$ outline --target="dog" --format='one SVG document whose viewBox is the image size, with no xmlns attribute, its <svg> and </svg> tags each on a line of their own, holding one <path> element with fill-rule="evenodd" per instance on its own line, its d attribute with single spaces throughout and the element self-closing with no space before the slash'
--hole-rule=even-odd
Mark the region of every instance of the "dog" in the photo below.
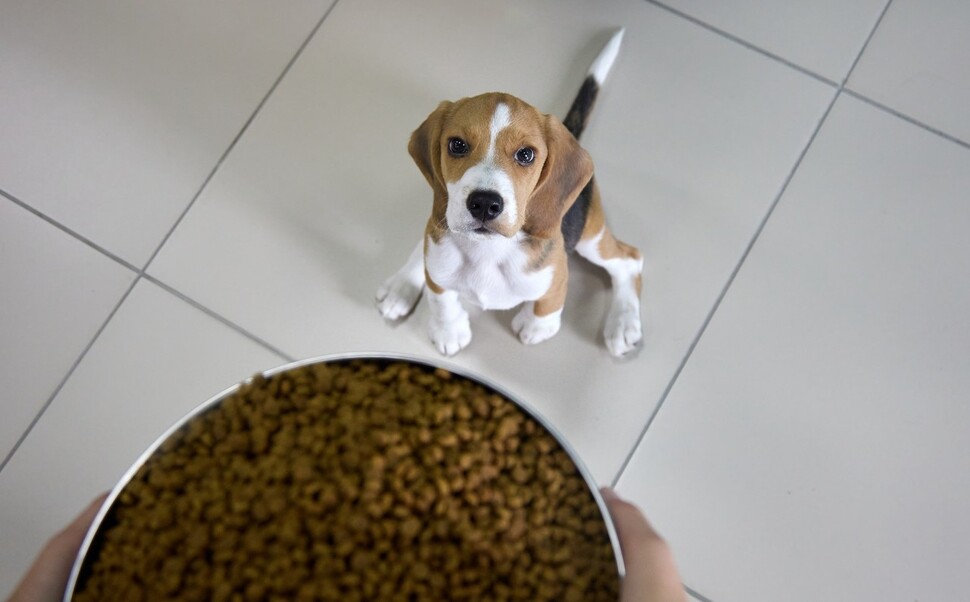
<svg viewBox="0 0 970 602">
<path fill-rule="evenodd" d="M 638 249 L 616 239 L 606 225 L 591 158 L 578 142 L 599 90 L 618 53 L 623 34 L 619 29 L 596 58 L 565 120 L 541 112 L 520 99 L 505 93 L 489 93 L 440 104 L 411 136 L 407 150 L 434 192 L 432 210 L 423 236 L 403 266 L 377 290 L 378 311 L 388 320 L 399 320 L 410 314 L 426 288 L 430 307 L 429 336 L 440 354 L 453 355 L 471 343 L 470 321 L 461 301 L 473 303 L 484 309 L 504 310 L 522 306 L 512 320 L 512 329 L 524 344 L 535 344 L 551 338 L 560 328 L 568 277 L 567 253 L 573 251 L 609 272 L 614 293 L 604 329 L 605 343 L 611 355 L 621 357 L 633 351 L 641 340 L 640 300 L 643 259 Z"/>
</svg>

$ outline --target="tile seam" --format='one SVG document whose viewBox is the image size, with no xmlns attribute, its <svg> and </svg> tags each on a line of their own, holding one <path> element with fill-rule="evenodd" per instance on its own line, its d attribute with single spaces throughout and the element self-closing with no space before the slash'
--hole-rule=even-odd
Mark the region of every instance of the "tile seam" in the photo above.
<svg viewBox="0 0 970 602">
<path fill-rule="evenodd" d="M 688 586 L 684 585 L 684 589 L 690 596 L 694 598 L 700 602 L 713 602 L 713 600 L 701 594 Z"/>
<path fill-rule="evenodd" d="M 649 4 L 651 4 L 704 29 L 756 53 L 781 64 L 831 87 L 839 87 L 837 82 L 770 51 L 744 39 L 670 6 L 658 0 L 644 0 Z"/>
<path fill-rule="evenodd" d="M 197 191 L 172 225 L 155 250 L 145 263 L 141 271 L 145 273 L 183 221 L 241 139 L 294 65 L 330 15 L 340 0 L 334 0 L 304 39 L 245 122 L 241 128 L 222 154 Z"/>
<path fill-rule="evenodd" d="M 849 87 L 849 79 L 860 61 L 865 51 L 892 5 L 893 0 L 888 0 L 877 20 L 875 25 L 866 40 L 842 83 L 841 91 L 848 95 L 890 115 L 907 122 L 966 149 L 970 149 L 970 142 L 948 133 L 941 129 L 932 126 L 902 111 L 896 109 L 870 96 L 861 93 Z"/>
<path fill-rule="evenodd" d="M 147 274 L 148 268 L 205 189 L 251 124 L 339 2 L 333 1 L 302 42 L 244 124 L 220 157 L 199 188 L 142 268 L 137 267 L 19 199 L 1 188 L 0 195 L 16 205 L 135 273 L 132 282 L 95 333 L 72 363 L 51 394 L 46 400 L 0 463 L 0 475 L 51 405 L 63 388 L 142 278 L 155 284 L 178 298 L 286 360 L 290 360 L 290 356 L 223 317 Z"/>
<path fill-rule="evenodd" d="M 26 203 L 7 191 L 0 189 L 0 196 L 4 197 L 17 206 L 71 237 L 103 255 L 109 259 L 128 269 L 137 275 L 142 271 L 132 264 L 118 256 L 84 236 L 76 232 Z"/>
<path fill-rule="evenodd" d="M 55 388 L 27 426 L 0 464 L 0 475 L 51 405 L 91 349 L 128 298 L 135 287 L 141 279 L 141 275 L 137 273 L 132 282 L 95 333 L 73 362 L 68 370 L 60 380 Z"/>
<path fill-rule="evenodd" d="M 825 110 L 816 124 L 807 142 L 803 147 L 765 213 L 710 309 L 673 375 L 666 385 L 660 399 L 611 482 L 612 487 L 616 486 L 653 423 L 665 404 L 670 393 L 690 359 L 693 353 L 736 278 L 771 216 L 795 175 L 839 97 L 841 93 L 841 88 L 834 93 Z"/>
<path fill-rule="evenodd" d="M 850 67 L 815 127 L 809 138 L 773 199 L 768 209 L 723 287 L 662 394 L 660 399 L 611 482 L 612 487 L 616 486 L 662 408 L 701 339 L 759 238 L 813 144 L 836 103 L 842 94 L 849 79 L 894 0 L 888 0 L 871 28 Z M 683 17 L 706 27 L 710 27 L 688 16 Z M 646 0 L 651 3 L 663 6 L 654 0 Z M 714 28 L 710 28 L 716 32 L 720 32 Z M 675 14 L 680 14 L 672 9 Z"/>
<path fill-rule="evenodd" d="M 845 87 L 893 1 L 888 0 L 865 40 L 856 57 L 815 127 L 809 139 L 800 153 L 762 220 L 693 340 L 688 350 L 665 389 L 657 406 L 654 410 L 612 481 L 611 486 L 615 488 L 665 403 L 672 389 L 689 360 L 744 264 L 746 260 L 799 169 L 838 100 L 843 92 L 853 94 Z M 714 602 L 710 599 L 685 585 L 685 590 L 692 596 L 702 602 Z"/>
<path fill-rule="evenodd" d="M 274 353 L 289 361 L 294 361 L 292 357 L 276 347 L 211 309 L 196 301 L 165 282 L 149 274 L 141 272 L 138 268 L 88 239 L 24 203 L 0 188 L 0 195 L 63 232 L 123 267 L 129 269 L 136 278 L 142 278 L 157 285 L 178 298 L 200 310 Z"/>
<path fill-rule="evenodd" d="M 882 10 L 871 28 L 862 45 L 840 85 L 840 91 L 845 89 L 846 85 L 857 66 L 888 11 L 894 0 L 887 0 Z"/>
<path fill-rule="evenodd" d="M 153 276 L 144 273 L 143 278 L 180 300 L 217 321 L 276 355 L 286 362 L 293 362 L 297 359 L 258 336 L 218 313 Z"/>
<path fill-rule="evenodd" d="M 860 93 L 850 88 L 844 87 L 843 93 L 869 105 L 874 108 L 896 118 L 904 121 L 927 132 L 970 151 L 970 142 L 953 135 L 919 120 L 870 97 Z"/>
<path fill-rule="evenodd" d="M 820 82 L 833 87 L 838 87 L 842 92 L 851 96 L 887 113 L 910 123 L 959 146 L 970 149 L 970 142 L 936 127 L 863 93 L 849 87 L 848 81 L 862 57 L 872 38 L 891 6 L 893 0 L 887 0 L 874 25 L 856 56 L 841 84 L 810 70 L 739 37 L 670 6 L 659 0 L 644 0 L 644 1 L 746 48 L 791 68 Z"/>
<path fill-rule="evenodd" d="M 75 360 L 15 443 L 0 464 L 1 473 L 48 409 L 97 341 L 136 286 L 142 280 L 149 282 L 198 311 L 215 320 L 226 327 L 279 357 L 285 363 L 296 361 L 294 357 L 184 294 L 154 277 L 147 274 L 136 274 L 132 282 L 88 343 Z"/>
</svg>

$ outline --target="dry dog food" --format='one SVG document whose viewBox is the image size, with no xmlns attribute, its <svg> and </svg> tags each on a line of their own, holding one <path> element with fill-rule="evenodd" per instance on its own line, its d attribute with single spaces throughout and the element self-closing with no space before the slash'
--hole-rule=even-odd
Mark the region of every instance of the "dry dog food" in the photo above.
<svg viewBox="0 0 970 602">
<path fill-rule="evenodd" d="M 444 371 L 406 363 L 357 360 L 309 365 L 266 378 L 257 376 L 211 410 L 200 414 L 169 438 L 139 470 L 117 499 L 85 561 L 74 600 L 299 601 L 446 600 L 617 601 L 619 581 L 614 556 L 602 516 L 580 473 L 552 436 L 513 403 L 477 384 Z"/>
</svg>

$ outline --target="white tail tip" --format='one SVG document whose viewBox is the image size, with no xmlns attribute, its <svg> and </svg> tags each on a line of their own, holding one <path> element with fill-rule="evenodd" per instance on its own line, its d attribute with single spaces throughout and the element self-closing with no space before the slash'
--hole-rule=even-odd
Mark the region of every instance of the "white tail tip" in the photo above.
<svg viewBox="0 0 970 602">
<path fill-rule="evenodd" d="M 592 75 L 598 84 L 602 85 L 608 74 L 618 55 L 625 29 L 621 27 L 610 39 L 593 62 L 588 73 Z"/>
</svg>

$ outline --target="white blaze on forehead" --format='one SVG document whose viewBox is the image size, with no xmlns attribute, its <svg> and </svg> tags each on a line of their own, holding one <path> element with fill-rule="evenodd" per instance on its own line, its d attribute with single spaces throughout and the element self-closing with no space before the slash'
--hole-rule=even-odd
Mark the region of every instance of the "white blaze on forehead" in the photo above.
<svg viewBox="0 0 970 602">
<path fill-rule="evenodd" d="M 456 182 L 445 182 L 448 193 L 448 202 L 446 210 L 446 220 L 450 230 L 460 232 L 473 230 L 480 226 L 480 221 L 473 218 L 466 207 L 468 195 L 475 190 L 488 190 L 497 192 L 504 199 L 504 210 L 496 221 L 513 227 L 518 217 L 518 205 L 511 176 L 496 162 L 496 149 L 498 136 L 511 122 L 511 111 L 506 103 L 498 103 L 489 123 L 489 138 L 486 156 L 477 164 L 467 169 Z"/>
<path fill-rule="evenodd" d="M 510 111 L 507 105 L 503 103 L 499 103 L 496 107 L 495 111 L 492 116 L 489 128 L 490 130 L 490 136 L 489 145 L 486 158 L 486 162 L 490 162 L 494 161 L 494 157 L 497 138 L 500 132 L 510 124 Z"/>
</svg>

